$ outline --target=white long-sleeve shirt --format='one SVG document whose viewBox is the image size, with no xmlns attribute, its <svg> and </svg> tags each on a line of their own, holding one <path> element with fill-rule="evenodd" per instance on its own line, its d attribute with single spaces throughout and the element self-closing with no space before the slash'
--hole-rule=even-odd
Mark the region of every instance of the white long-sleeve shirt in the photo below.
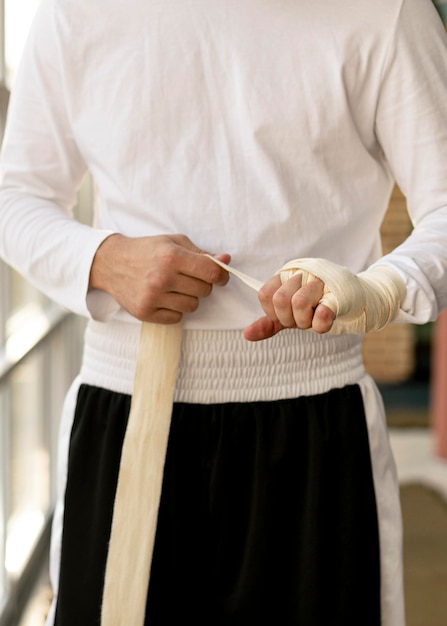
<svg viewBox="0 0 447 626">
<path fill-rule="evenodd" d="M 445 32 L 429 0 L 368 0 L 319 2 L 248 0 L 163 0 L 43 0 L 30 36 L 12 97 L 4 147 L 0 201 L 0 250 L 3 257 L 51 297 L 72 310 L 96 319 L 127 318 L 106 294 L 87 293 L 90 265 L 97 247 L 111 231 L 133 236 L 182 232 L 198 246 L 214 253 L 229 252 L 236 267 L 264 281 L 290 258 L 315 256 L 329 259 L 358 273 L 380 255 L 379 229 L 395 178 L 406 196 L 415 228 L 412 237 L 385 259 L 404 277 L 408 292 L 400 318 L 420 323 L 434 318 L 447 303 L 447 52 Z M 225 289 L 216 289 L 185 322 L 186 328 L 203 329 L 242 328 L 261 313 L 255 294 L 233 279 Z M 81 225 L 70 216 L 77 187 L 87 167 L 95 179 L 98 195 L 94 228 Z"/>
</svg>

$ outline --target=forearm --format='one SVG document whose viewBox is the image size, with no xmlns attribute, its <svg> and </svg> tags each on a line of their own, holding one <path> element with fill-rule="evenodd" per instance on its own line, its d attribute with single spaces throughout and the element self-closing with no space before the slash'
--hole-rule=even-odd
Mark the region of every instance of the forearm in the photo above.
<svg viewBox="0 0 447 626">
<path fill-rule="evenodd" d="M 120 233 L 113 233 L 104 240 L 97 249 L 92 261 L 89 277 L 89 290 L 98 289 L 110 294 L 113 292 L 113 271 L 116 266 L 124 262 L 121 258 L 122 254 L 122 242 L 125 238 Z"/>
<path fill-rule="evenodd" d="M 69 215 L 48 201 L 18 193 L 4 188 L 0 192 L 0 256 L 30 282 L 49 297 L 66 308 L 80 315 L 91 317 L 86 301 L 90 269 L 94 255 L 101 243 L 110 233 L 80 224 Z"/>
<path fill-rule="evenodd" d="M 417 224 L 412 233 L 405 241 L 391 252 L 377 262 L 388 265 L 400 274 L 406 286 L 406 296 L 401 305 L 401 309 L 397 317 L 398 321 L 420 324 L 435 320 L 441 310 L 447 308 L 447 292 L 446 288 L 447 262 L 447 205 L 427 215 Z"/>
</svg>

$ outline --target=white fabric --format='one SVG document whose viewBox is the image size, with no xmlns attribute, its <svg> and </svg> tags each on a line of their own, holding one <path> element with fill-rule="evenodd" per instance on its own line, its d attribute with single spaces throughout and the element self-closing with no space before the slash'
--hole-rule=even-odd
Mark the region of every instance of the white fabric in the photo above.
<svg viewBox="0 0 447 626">
<path fill-rule="evenodd" d="M 302 287 L 317 276 L 324 284 L 323 293 L 320 303 L 325 305 L 337 316 L 329 332 L 333 334 L 356 333 L 364 334 L 378 331 L 384 328 L 395 319 L 406 292 L 405 285 L 399 275 L 389 267 L 377 265 L 364 272 L 355 275 L 347 269 L 325 259 L 295 259 L 285 264 L 277 273 L 283 283 L 296 274 L 302 274 Z"/>
<path fill-rule="evenodd" d="M 199 0 L 192 5 L 178 0 L 111 0 L 106 7 L 98 0 L 42 0 L 13 92 L 4 148 L 0 202 L 0 254 L 44 291 L 71 310 L 102 320 L 127 316 L 106 293 L 87 293 L 90 263 L 100 242 L 112 231 L 134 236 L 182 232 L 210 253 L 230 252 L 238 269 L 264 282 L 286 261 L 297 256 L 326 258 L 358 274 L 380 256 L 379 231 L 395 176 L 408 199 L 409 210 L 416 227 L 411 239 L 385 259 L 404 279 L 408 292 L 398 319 L 421 322 L 433 319 L 446 304 L 447 163 L 447 52 L 445 32 L 430 0 L 396 0 L 268 3 L 255 0 Z M 235 280 L 225 290 L 217 289 L 185 323 L 186 328 L 241 328 L 259 315 L 258 299 Z M 87 167 L 93 174 L 98 191 L 94 229 L 79 224 L 69 217 L 76 190 Z"/>
<path fill-rule="evenodd" d="M 73 382 L 66 395 L 62 413 L 59 431 L 58 440 L 57 477 L 57 497 L 55 509 L 53 514 L 51 547 L 49 565 L 49 569 L 50 581 L 57 597 L 57 593 L 59 577 L 61 553 L 61 539 L 63 523 L 64 507 L 64 497 L 66 485 L 68 462 L 68 454 L 70 438 L 78 393 L 81 382 L 78 376 Z M 53 600 L 48 614 L 46 624 L 51 625 L 54 623 L 56 602 Z"/>
<path fill-rule="evenodd" d="M 253 343 L 246 341 L 239 330 L 206 331 L 185 330 L 182 337 L 182 349 L 174 401 L 204 404 L 277 400 L 324 393 L 333 388 L 356 383 L 365 374 L 361 351 L 361 337 L 354 335 L 324 336 L 304 331 L 286 330 L 266 341 Z M 84 353 L 80 376 L 81 382 L 132 395 L 140 329 L 139 325 L 116 321 L 108 324 L 92 321 L 87 326 Z M 274 358 L 274 367 L 270 364 Z"/>
<path fill-rule="evenodd" d="M 373 478 L 375 486 L 378 516 L 381 566 L 381 586 L 382 626 L 405 626 L 405 613 L 403 583 L 402 526 L 398 478 L 395 464 L 390 445 L 383 403 L 379 391 L 370 376 L 365 376 L 359 382 L 360 389 L 363 397 L 372 463 Z"/>
</svg>

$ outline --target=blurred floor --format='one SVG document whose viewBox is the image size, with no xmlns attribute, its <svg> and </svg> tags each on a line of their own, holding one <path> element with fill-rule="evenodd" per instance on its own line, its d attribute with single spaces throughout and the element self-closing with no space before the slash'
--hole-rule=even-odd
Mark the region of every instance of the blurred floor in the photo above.
<svg viewBox="0 0 447 626">
<path fill-rule="evenodd" d="M 402 504 L 404 519 L 408 521 L 405 526 L 404 545 L 407 626 L 446 626 L 447 622 L 447 509 L 446 502 L 433 492 L 422 486 L 407 486 L 402 488 Z"/>
<path fill-rule="evenodd" d="M 407 626 L 447 626 L 447 462 L 434 457 L 432 435 L 426 427 L 419 428 L 391 428 L 390 434 L 392 447 L 395 454 L 401 487 L 402 508 L 404 523 L 404 554 Z M 43 626 L 50 599 L 47 570 L 45 566 L 43 573 L 31 602 L 18 626 Z"/>
<path fill-rule="evenodd" d="M 434 443 L 431 433 L 426 427 L 414 429 L 392 429 L 391 434 L 391 441 L 396 460 L 401 488 L 401 496 L 404 525 L 404 566 L 406 602 L 407 626 L 447 626 L 447 461 L 436 458 L 433 454 Z"/>
</svg>

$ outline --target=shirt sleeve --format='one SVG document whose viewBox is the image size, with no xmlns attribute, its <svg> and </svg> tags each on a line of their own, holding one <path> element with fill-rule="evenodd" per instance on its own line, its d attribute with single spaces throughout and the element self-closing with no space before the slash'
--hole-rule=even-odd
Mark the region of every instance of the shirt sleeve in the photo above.
<svg viewBox="0 0 447 626">
<path fill-rule="evenodd" d="M 436 319 L 439 312 L 447 306 L 447 39 L 443 25 L 430 0 L 404 0 L 390 47 L 387 66 L 383 78 L 376 119 L 376 133 L 397 183 L 406 197 L 408 209 L 414 228 L 406 241 L 379 261 L 395 268 L 405 281 L 407 293 L 397 320 L 420 323 Z"/>
<path fill-rule="evenodd" d="M 79 186 L 86 171 L 86 166 L 76 144 L 65 102 L 64 84 L 59 55 L 52 1 L 43 0 L 38 10 L 30 32 L 11 97 L 2 152 L 0 200 L 0 256 L 34 285 L 56 302 L 78 314 L 97 319 L 107 319 L 120 307 L 106 293 L 87 293 L 91 264 L 98 247 L 110 233 L 80 223 L 72 216 Z"/>
</svg>

